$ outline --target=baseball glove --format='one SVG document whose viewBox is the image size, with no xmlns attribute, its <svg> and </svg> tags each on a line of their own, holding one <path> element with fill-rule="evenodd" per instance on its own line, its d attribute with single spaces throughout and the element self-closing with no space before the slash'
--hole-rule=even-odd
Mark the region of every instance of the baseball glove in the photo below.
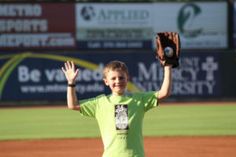
<svg viewBox="0 0 236 157">
<path fill-rule="evenodd" d="M 159 32 L 161 33 L 157 33 L 156 40 L 157 49 L 156 52 L 156 58 L 158 58 L 163 66 L 170 65 L 174 68 L 179 67 L 180 48 L 181 50 L 179 34 L 175 32 Z"/>
</svg>

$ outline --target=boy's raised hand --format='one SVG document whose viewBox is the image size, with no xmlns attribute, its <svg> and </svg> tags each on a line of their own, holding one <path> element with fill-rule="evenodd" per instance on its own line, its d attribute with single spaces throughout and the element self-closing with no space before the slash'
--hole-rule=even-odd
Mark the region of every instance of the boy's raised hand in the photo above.
<svg viewBox="0 0 236 157">
<path fill-rule="evenodd" d="M 73 62 L 74 61 L 69 61 L 65 62 L 65 64 L 63 68 L 62 66 L 62 70 L 65 75 L 66 78 L 69 84 L 74 84 L 77 76 L 78 76 L 79 70 L 78 68 L 75 68 L 75 66 Z"/>
<path fill-rule="evenodd" d="M 180 40 L 179 34 L 176 32 L 159 32 L 158 34 L 157 32 L 156 41 L 157 48 L 156 53 L 156 58 L 158 58 L 161 63 L 161 65 L 165 66 L 168 65 L 172 65 L 173 68 L 175 68 L 179 66 L 179 61 L 181 45 Z"/>
</svg>

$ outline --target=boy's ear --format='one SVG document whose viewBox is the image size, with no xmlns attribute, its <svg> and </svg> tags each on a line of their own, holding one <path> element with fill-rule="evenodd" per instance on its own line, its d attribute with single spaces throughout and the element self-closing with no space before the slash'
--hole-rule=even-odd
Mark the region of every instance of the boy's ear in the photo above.
<svg viewBox="0 0 236 157">
<path fill-rule="evenodd" d="M 108 82 L 105 77 L 103 80 L 106 86 L 109 86 Z"/>
</svg>

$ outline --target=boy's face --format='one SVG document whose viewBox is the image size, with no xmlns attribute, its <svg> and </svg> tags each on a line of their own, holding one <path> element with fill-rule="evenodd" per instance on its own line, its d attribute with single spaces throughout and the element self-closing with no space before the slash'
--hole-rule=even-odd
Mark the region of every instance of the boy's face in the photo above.
<svg viewBox="0 0 236 157">
<path fill-rule="evenodd" d="M 106 78 L 104 78 L 104 83 L 108 86 L 109 86 L 112 92 L 112 94 L 117 95 L 123 95 L 126 89 L 126 88 L 128 81 L 128 77 L 126 73 L 120 70 L 109 70 L 106 75 Z"/>
</svg>

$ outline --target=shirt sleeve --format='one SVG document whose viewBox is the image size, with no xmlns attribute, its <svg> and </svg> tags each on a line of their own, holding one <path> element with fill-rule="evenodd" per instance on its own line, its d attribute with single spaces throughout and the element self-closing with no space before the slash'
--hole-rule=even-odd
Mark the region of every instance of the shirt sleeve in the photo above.
<svg viewBox="0 0 236 157">
<path fill-rule="evenodd" d="M 80 103 L 80 113 L 85 116 L 94 117 L 95 117 L 97 103 L 97 99 L 96 97 L 94 98 L 86 99 L 82 100 L 78 103 Z"/>
<path fill-rule="evenodd" d="M 151 109 L 157 106 L 158 106 L 158 93 L 155 91 L 151 91 L 153 92 L 147 92 L 143 93 L 142 100 L 144 104 L 144 108 L 145 112 L 146 112 Z"/>
</svg>

